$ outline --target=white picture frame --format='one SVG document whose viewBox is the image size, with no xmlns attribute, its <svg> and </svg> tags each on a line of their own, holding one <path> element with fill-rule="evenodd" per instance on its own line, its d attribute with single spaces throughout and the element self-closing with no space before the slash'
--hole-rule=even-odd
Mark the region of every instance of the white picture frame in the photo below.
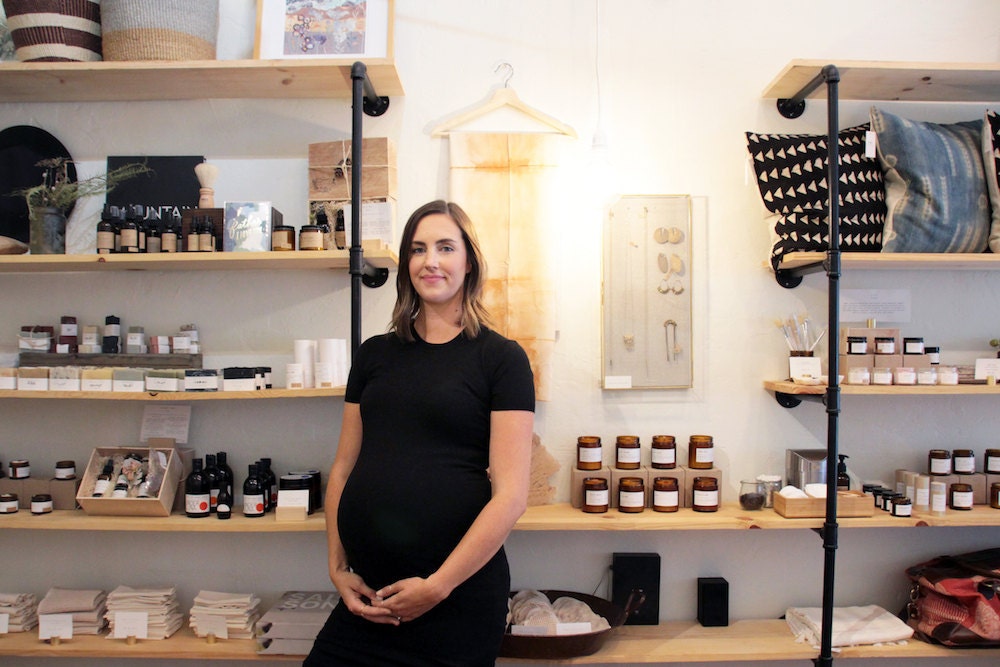
<svg viewBox="0 0 1000 667">
<path fill-rule="evenodd" d="M 394 4 L 393 0 L 266 0 L 258 0 L 257 30 L 254 56 L 258 59 L 312 59 L 316 58 L 349 59 L 391 58 L 391 32 Z"/>
</svg>

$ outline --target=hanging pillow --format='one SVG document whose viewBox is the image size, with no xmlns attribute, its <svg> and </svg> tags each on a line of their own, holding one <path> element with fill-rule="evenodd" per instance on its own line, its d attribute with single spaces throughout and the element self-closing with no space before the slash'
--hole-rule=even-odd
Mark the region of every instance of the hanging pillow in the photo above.
<svg viewBox="0 0 1000 667">
<path fill-rule="evenodd" d="M 878 156 L 883 169 L 886 186 L 887 213 L 882 252 L 935 253 L 978 253 L 987 250 L 990 232 L 990 207 L 987 193 L 982 151 L 983 120 L 944 124 L 909 120 L 873 107 L 871 111 L 871 122 L 878 139 Z"/>
<path fill-rule="evenodd" d="M 102 26 L 104 38 L 104 60 L 124 61 L 139 60 L 215 60 L 218 28 L 218 1 L 208 0 L 102 0 Z"/>
<path fill-rule="evenodd" d="M 796 251 L 825 251 L 829 244 L 828 205 L 828 152 L 826 135 L 796 134 L 761 134 L 747 132 L 746 137 L 760 195 L 767 213 L 765 219 L 771 232 L 771 264 L 775 270 L 785 254 Z M 840 245 L 844 251 L 877 252 L 881 249 L 882 233 L 885 214 L 885 195 L 881 169 L 875 159 L 865 157 L 865 138 L 868 124 L 841 130 L 838 135 L 838 148 L 840 159 L 839 205 Z"/>
<path fill-rule="evenodd" d="M 3 5 L 14 46 L 16 59 L 23 62 L 46 61 L 98 61 L 102 59 L 101 29 L 101 14 L 99 0 L 3 0 Z"/>
<path fill-rule="evenodd" d="M 983 155 L 986 178 L 986 184 L 992 211 L 988 248 L 994 253 L 1000 253 L 1000 115 L 991 110 L 986 112 L 983 132 Z"/>
</svg>

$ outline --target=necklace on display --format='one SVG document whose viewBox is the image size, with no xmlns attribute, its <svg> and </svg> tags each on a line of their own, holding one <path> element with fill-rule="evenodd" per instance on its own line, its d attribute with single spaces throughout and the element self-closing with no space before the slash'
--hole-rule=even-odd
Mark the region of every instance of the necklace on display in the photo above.
<svg viewBox="0 0 1000 667">
<path fill-rule="evenodd" d="M 677 341 L 677 321 L 669 319 L 664 322 L 666 351 L 667 361 L 672 362 L 676 361 L 677 356 L 683 351 Z M 673 344 L 670 343 L 672 338 Z"/>
</svg>

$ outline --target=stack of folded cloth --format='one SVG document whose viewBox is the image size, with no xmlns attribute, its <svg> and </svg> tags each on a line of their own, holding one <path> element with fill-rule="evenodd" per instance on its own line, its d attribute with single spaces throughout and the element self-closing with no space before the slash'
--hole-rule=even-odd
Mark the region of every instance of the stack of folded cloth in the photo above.
<svg viewBox="0 0 1000 667">
<path fill-rule="evenodd" d="M 110 622 L 113 637 L 115 622 L 115 615 L 120 612 L 145 612 L 147 616 L 147 639 L 164 639 L 169 637 L 183 625 L 183 618 L 176 595 L 176 589 L 172 587 L 137 589 L 121 585 L 108 595 L 106 619 Z"/>
<path fill-rule="evenodd" d="M 197 594 L 190 612 L 189 624 L 197 636 L 204 637 L 210 633 L 204 629 L 208 616 L 221 617 L 225 619 L 228 637 L 235 639 L 252 639 L 254 626 L 259 617 L 260 599 L 251 593 L 228 593 L 202 590 Z"/>
<path fill-rule="evenodd" d="M 905 643 L 913 634 L 913 629 L 899 618 L 877 605 L 838 607 L 833 608 L 832 621 L 831 646 L 836 647 L 893 643 Z M 817 647 L 821 642 L 822 608 L 787 608 L 785 617 L 788 626 L 799 642 L 805 642 Z"/>
<path fill-rule="evenodd" d="M 51 588 L 38 605 L 38 614 L 73 614 L 73 635 L 99 634 L 106 626 L 105 616 L 107 592 L 100 590 L 84 590 Z"/>
<path fill-rule="evenodd" d="M 25 632 L 31 630 L 37 625 L 38 603 L 35 595 L 27 593 L 0 593 L 0 614 L 8 614 L 8 632 Z"/>
</svg>

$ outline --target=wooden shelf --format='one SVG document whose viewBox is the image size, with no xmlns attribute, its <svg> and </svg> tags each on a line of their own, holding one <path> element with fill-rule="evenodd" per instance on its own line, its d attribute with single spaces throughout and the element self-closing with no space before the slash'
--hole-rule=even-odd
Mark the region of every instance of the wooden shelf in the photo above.
<svg viewBox="0 0 1000 667">
<path fill-rule="evenodd" d="M 0 98 L 5 102 L 72 102 L 231 99 L 349 98 L 352 93 L 351 67 L 356 59 L 316 59 L 275 60 L 134 61 L 3 63 L 0 67 Z M 365 62 L 369 79 L 378 95 L 391 97 L 404 95 L 394 63 L 388 59 L 371 59 Z"/>
<path fill-rule="evenodd" d="M 840 384 L 841 395 L 880 396 L 901 396 L 924 395 L 942 396 L 947 395 L 1000 395 L 1000 385 L 972 384 L 946 385 L 858 385 Z M 824 385 L 800 385 L 788 380 L 764 381 L 764 388 L 770 391 L 800 396 L 805 395 L 823 396 L 828 388 Z"/>
<path fill-rule="evenodd" d="M 38 639 L 37 629 L 29 632 L 7 634 L 0 637 L 0 655 L 40 658 L 105 658 L 138 660 L 142 659 L 229 660 L 247 661 L 264 660 L 293 660 L 301 662 L 303 656 L 260 655 L 256 654 L 256 641 L 247 639 L 218 640 L 215 644 L 209 644 L 206 639 L 198 638 L 189 627 L 185 626 L 167 640 L 140 640 L 133 645 L 127 645 L 124 640 L 110 640 L 106 635 L 81 635 L 54 645 Z"/>
<path fill-rule="evenodd" d="M 644 664 L 722 662 L 774 662 L 788 660 L 810 660 L 817 657 L 819 651 L 804 643 L 797 643 L 784 620 L 759 619 L 736 621 L 725 627 L 703 627 L 695 621 L 672 621 L 653 626 L 622 626 L 612 633 L 600 651 L 591 656 L 562 660 L 559 664 Z M 911 640 L 904 645 L 846 647 L 836 654 L 837 659 L 855 658 L 901 658 L 936 657 L 946 660 L 956 657 L 996 656 L 995 649 L 954 649 L 930 644 L 917 640 Z M 500 663 L 514 661 L 501 658 Z"/>
<path fill-rule="evenodd" d="M 219 520 L 213 516 L 202 519 L 192 519 L 181 513 L 175 513 L 168 517 L 112 516 L 89 515 L 81 510 L 59 510 L 43 515 L 32 515 L 28 510 L 21 510 L 14 514 L 0 516 L 0 529 L 49 530 L 63 531 L 168 532 L 230 533 L 287 532 L 321 532 L 325 530 L 325 518 L 321 511 L 307 517 L 305 521 L 276 521 L 273 514 L 258 518 L 247 518 L 235 511 L 229 520 Z"/>
<path fill-rule="evenodd" d="M 908 253 L 842 252 L 841 257 L 842 269 L 873 270 L 974 270 L 993 271 L 1000 270 L 1000 254 L 988 253 L 969 254 L 965 253 Z M 822 263 L 826 258 L 826 252 L 793 252 L 785 255 L 778 269 L 795 269 Z"/>
<path fill-rule="evenodd" d="M 773 662 L 785 660 L 812 660 L 819 652 L 807 644 L 796 642 L 785 621 L 773 619 L 736 620 L 726 627 L 703 627 L 695 621 L 671 621 L 652 626 L 622 626 L 611 634 L 602 648 L 594 655 L 562 660 L 558 664 L 656 664 L 690 662 Z M 196 637 L 190 628 L 184 627 L 166 640 L 141 640 L 132 645 L 100 635 L 81 636 L 53 645 L 38 639 L 37 631 L 7 634 L 0 638 L 0 656 L 61 658 L 162 659 L 171 660 L 302 661 L 302 656 L 262 655 L 257 653 L 255 640 L 220 640 L 210 645 L 206 639 Z M 955 649 L 911 640 L 904 645 L 846 647 L 837 654 L 837 659 L 886 658 L 908 659 L 919 658 L 938 658 L 945 661 L 958 657 L 996 656 L 996 649 Z M 533 662 L 523 659 L 501 658 L 497 664 Z"/>
<path fill-rule="evenodd" d="M 125 401 L 195 401 L 218 400 L 263 400 L 268 399 L 342 397 L 345 393 L 345 386 L 326 389 L 303 389 L 299 390 L 279 389 L 270 389 L 250 391 L 162 392 L 145 391 L 141 392 L 102 392 L 80 391 L 34 391 L 0 390 L 0 399 L 50 400 L 55 399 Z"/>
<path fill-rule="evenodd" d="M 826 66 L 833 63 L 842 75 L 837 89 L 840 100 L 861 100 L 959 102 L 991 102 L 1000 99 L 1000 62 L 979 63 L 904 62 L 882 61 L 840 61 L 797 59 L 791 61 L 765 89 L 761 96 L 765 98 L 792 98 Z M 812 96 L 823 99 L 827 92 L 822 85 Z"/>
<path fill-rule="evenodd" d="M 659 513 L 649 509 L 637 514 L 623 513 L 613 509 L 603 514 L 588 514 L 565 503 L 532 507 L 519 519 L 514 529 L 520 531 L 638 531 L 745 530 L 751 529 L 790 530 L 822 528 L 824 517 L 787 519 L 770 509 L 746 512 L 734 503 L 726 504 L 717 512 L 696 512 L 690 509 L 682 509 L 675 513 Z M 204 532 L 322 532 L 326 528 L 322 511 L 310 516 L 304 521 L 277 522 L 272 515 L 250 520 L 236 513 L 226 522 L 211 517 L 202 520 L 190 519 L 181 513 L 166 517 L 91 516 L 80 510 L 58 510 L 49 514 L 36 516 L 25 510 L 13 514 L 0 516 L 0 529 L 80 531 Z M 940 517 L 917 512 L 911 517 L 893 517 L 886 512 L 876 511 L 872 517 L 842 517 L 837 520 L 841 528 L 891 528 L 1000 526 L 1000 511 L 986 506 L 976 506 L 970 511 L 951 511 Z"/>
<path fill-rule="evenodd" d="M 67 272 L 140 270 L 163 271 L 256 270 L 311 270 L 322 269 L 345 270 L 349 268 L 349 254 L 347 250 L 328 250 L 324 251 L 264 252 L 178 253 L 88 255 L 0 255 L 0 273 Z M 364 258 L 367 263 L 377 268 L 395 269 L 399 262 L 394 252 L 384 249 L 377 251 L 365 251 Z"/>
</svg>

